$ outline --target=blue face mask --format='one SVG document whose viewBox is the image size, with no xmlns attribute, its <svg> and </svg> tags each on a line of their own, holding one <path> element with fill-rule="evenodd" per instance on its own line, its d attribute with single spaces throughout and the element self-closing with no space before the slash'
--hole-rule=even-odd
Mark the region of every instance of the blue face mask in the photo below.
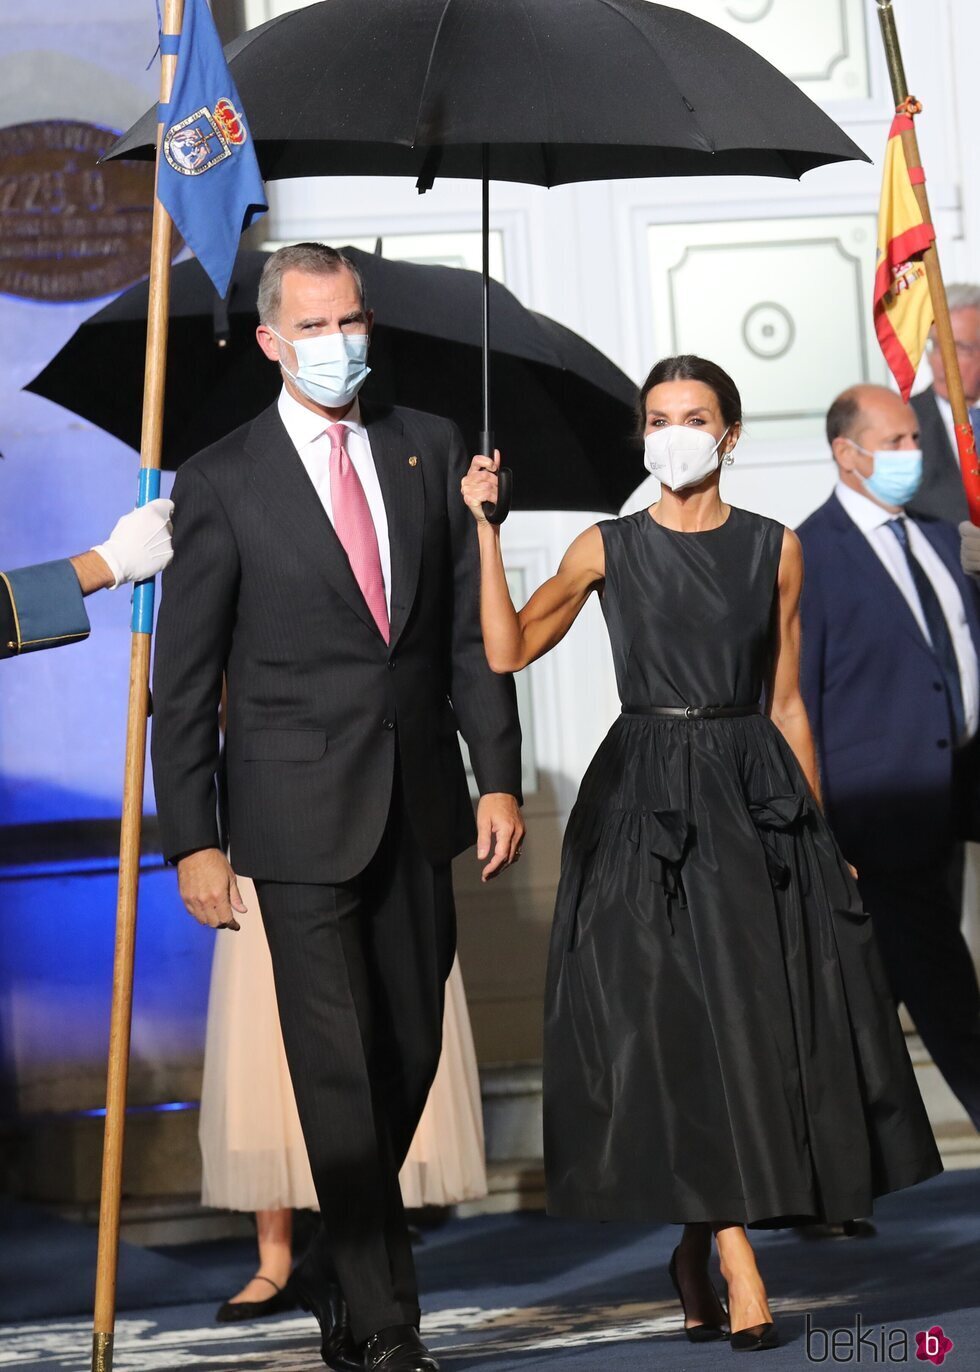
<svg viewBox="0 0 980 1372">
<path fill-rule="evenodd" d="M 867 491 L 885 504 L 899 508 L 903 507 L 914 495 L 921 484 L 923 463 L 923 452 L 918 449 L 888 450 L 877 450 L 872 453 L 848 439 L 862 453 L 873 457 L 874 465 L 871 476 L 861 478 Z"/>
<path fill-rule="evenodd" d="M 269 326 L 272 333 L 295 349 L 298 372 L 291 372 L 280 359 L 280 366 L 304 394 L 315 403 L 327 408 L 338 409 L 350 404 L 372 370 L 366 364 L 369 341 L 368 334 L 330 333 L 307 339 L 288 340 Z"/>
</svg>

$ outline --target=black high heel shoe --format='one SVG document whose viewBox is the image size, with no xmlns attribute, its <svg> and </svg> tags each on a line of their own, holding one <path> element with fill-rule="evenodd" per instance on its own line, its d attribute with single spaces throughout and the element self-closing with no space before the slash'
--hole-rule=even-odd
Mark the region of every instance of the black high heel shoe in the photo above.
<svg viewBox="0 0 980 1372">
<path fill-rule="evenodd" d="M 778 1346 L 780 1342 L 778 1330 L 774 1322 L 767 1322 L 732 1333 L 730 1337 L 732 1351 L 759 1351 L 773 1348 Z"/>
<path fill-rule="evenodd" d="M 729 1331 L 722 1326 L 705 1323 L 684 1328 L 684 1332 L 688 1340 L 693 1343 L 702 1343 L 721 1340 L 729 1337 Z M 677 1276 L 676 1263 L 678 1250 L 676 1247 L 672 1254 L 668 1271 L 686 1319 L 687 1314 L 686 1307 Z M 716 1298 L 726 1318 L 728 1313 L 717 1291 L 715 1291 Z"/>
</svg>

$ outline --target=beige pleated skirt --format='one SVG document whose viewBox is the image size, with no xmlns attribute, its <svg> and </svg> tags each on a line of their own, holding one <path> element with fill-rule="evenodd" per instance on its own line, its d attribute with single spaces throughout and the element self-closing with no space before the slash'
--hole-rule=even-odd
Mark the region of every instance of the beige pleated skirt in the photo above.
<svg viewBox="0 0 980 1372">
<path fill-rule="evenodd" d="M 224 930 L 216 935 L 210 987 L 199 1131 L 203 1168 L 202 1203 L 209 1206 L 238 1211 L 318 1207 L 279 1026 L 271 960 L 253 882 L 238 878 L 247 913 L 237 934 Z M 477 1066 L 461 973 L 456 960 L 447 983 L 442 1056 L 421 1121 L 399 1179 L 406 1207 L 443 1206 L 484 1196 L 487 1191 L 482 1114 Z"/>
</svg>

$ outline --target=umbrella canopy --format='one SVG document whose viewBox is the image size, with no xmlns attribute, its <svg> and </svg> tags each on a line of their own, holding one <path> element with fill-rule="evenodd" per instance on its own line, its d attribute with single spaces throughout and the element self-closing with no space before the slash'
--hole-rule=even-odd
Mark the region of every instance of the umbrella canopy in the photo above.
<svg viewBox="0 0 980 1372">
<path fill-rule="evenodd" d="M 478 177 L 483 180 L 483 415 L 478 448 L 487 453 L 502 436 L 493 434 L 490 415 L 488 225 L 491 178 L 546 185 L 625 177 L 746 174 L 796 178 L 817 165 L 867 157 L 829 117 L 771 64 L 726 32 L 683 11 L 644 0 L 366 0 L 322 0 L 272 20 L 231 47 L 230 64 L 266 179 L 333 174 L 413 175 L 423 191 L 439 176 Z M 156 107 L 110 149 L 108 156 L 155 156 Z M 504 519 L 511 497 L 510 472 L 503 468 L 497 508 L 486 507 L 494 523 Z"/>
<path fill-rule="evenodd" d="M 626 177 L 749 174 L 796 178 L 817 165 L 866 157 L 832 120 L 772 65 L 727 32 L 681 10 L 643 0 L 325 0 L 273 19 L 227 47 L 265 179 L 328 174 L 412 175 L 429 185 L 435 176 L 490 178 L 546 185 Z M 155 156 L 156 106 L 111 148 L 109 156 Z"/>
<path fill-rule="evenodd" d="M 646 474 L 634 435 L 636 387 L 618 367 L 574 332 L 526 308 L 500 284 L 491 283 L 495 417 L 500 444 L 522 470 L 516 505 L 526 509 L 579 509 L 616 513 Z M 394 261 L 346 247 L 362 275 L 368 304 L 376 313 L 369 361 L 373 370 L 362 393 L 366 402 L 405 405 L 449 416 L 461 426 L 470 451 L 476 451 L 481 418 L 480 368 L 482 279 L 478 272 Z M 281 385 L 280 371 L 263 356 L 255 340 L 257 288 L 267 253 L 240 252 L 228 301 L 221 303 L 198 261 L 186 261 L 173 270 L 163 443 L 164 466 L 171 468 L 250 418 L 275 399 Z M 27 389 L 71 410 L 139 449 L 148 285 L 145 281 L 127 291 L 83 324 Z"/>
</svg>

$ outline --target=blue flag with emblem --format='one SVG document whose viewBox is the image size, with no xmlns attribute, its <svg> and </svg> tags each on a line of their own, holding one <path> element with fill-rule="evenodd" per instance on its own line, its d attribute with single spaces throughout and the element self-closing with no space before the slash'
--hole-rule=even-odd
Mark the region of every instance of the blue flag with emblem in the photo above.
<svg viewBox="0 0 980 1372">
<path fill-rule="evenodd" d="M 161 52 L 177 51 L 176 76 L 169 105 L 159 107 L 164 131 L 158 170 L 158 196 L 191 250 L 195 253 L 222 298 L 227 294 L 241 233 L 268 208 L 264 187 L 247 122 L 206 0 L 186 0 L 181 36 L 161 39 Z"/>
</svg>

